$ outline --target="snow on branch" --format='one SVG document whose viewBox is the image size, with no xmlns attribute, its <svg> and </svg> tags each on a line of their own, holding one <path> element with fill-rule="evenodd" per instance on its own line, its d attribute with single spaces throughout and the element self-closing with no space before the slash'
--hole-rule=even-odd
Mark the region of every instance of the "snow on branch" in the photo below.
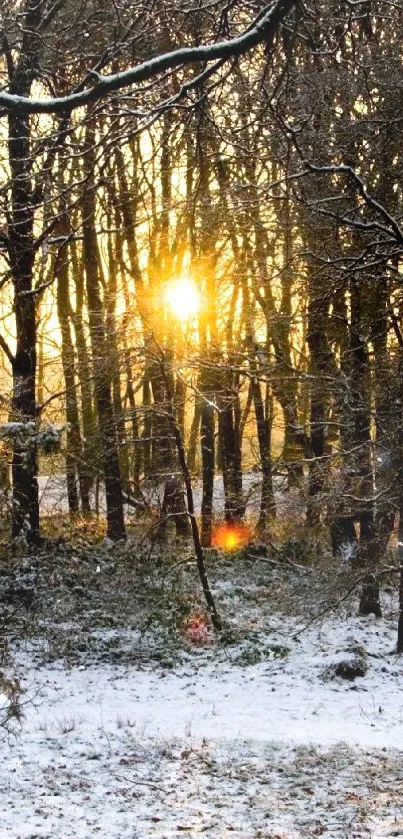
<svg viewBox="0 0 403 839">
<path fill-rule="evenodd" d="M 343 174 L 350 178 L 357 191 L 368 207 L 372 209 L 386 222 L 386 226 L 377 224 L 378 229 L 384 230 L 382 231 L 390 234 L 390 229 L 393 231 L 394 237 L 399 244 L 403 244 L 403 232 L 395 218 L 391 215 L 383 205 L 371 195 L 365 186 L 364 182 L 352 166 L 344 164 L 339 164 L 317 165 L 306 161 L 306 165 L 311 172 L 320 173 Z"/>
<path fill-rule="evenodd" d="M 39 99 L 10 94 L 4 92 L 0 92 L 0 107 L 9 112 L 28 114 L 39 113 L 68 113 L 75 109 L 97 101 L 109 94 L 150 79 L 164 72 L 194 63 L 215 61 L 243 55 L 258 44 L 275 34 L 284 18 L 297 4 L 298 0 L 273 0 L 250 27 L 240 35 L 228 40 L 198 47 L 187 47 L 159 55 L 125 71 L 108 75 L 96 74 L 94 85 L 84 90 L 62 97 Z"/>
<path fill-rule="evenodd" d="M 12 439 L 17 437 L 22 438 L 32 437 L 35 432 L 35 422 L 14 422 L 8 422 L 0 425 L 0 439 L 10 438 Z"/>
<path fill-rule="evenodd" d="M 18 441 L 20 445 L 23 444 L 28 448 L 34 444 L 36 445 L 47 454 L 58 451 L 60 447 L 60 438 L 66 426 L 60 427 L 49 424 L 38 430 L 34 422 L 21 422 L 16 421 L 0 424 L 0 440 L 7 439 Z"/>
</svg>

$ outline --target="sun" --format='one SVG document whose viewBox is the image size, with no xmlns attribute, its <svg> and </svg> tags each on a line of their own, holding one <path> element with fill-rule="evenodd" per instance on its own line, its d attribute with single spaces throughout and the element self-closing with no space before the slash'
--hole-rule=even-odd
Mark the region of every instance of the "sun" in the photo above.
<svg viewBox="0 0 403 839">
<path fill-rule="evenodd" d="M 201 299 L 200 294 L 195 284 L 192 280 L 183 278 L 172 282 L 167 287 L 165 293 L 165 298 L 175 317 L 180 320 L 185 321 L 196 315 L 200 308 Z"/>
</svg>

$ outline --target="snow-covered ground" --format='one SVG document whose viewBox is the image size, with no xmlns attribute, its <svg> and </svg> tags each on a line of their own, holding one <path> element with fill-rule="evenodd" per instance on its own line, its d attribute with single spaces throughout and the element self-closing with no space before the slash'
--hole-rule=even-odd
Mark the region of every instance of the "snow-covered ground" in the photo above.
<svg viewBox="0 0 403 839">
<path fill-rule="evenodd" d="M 158 656 L 152 657 L 154 624 L 148 634 L 140 627 L 149 607 L 141 596 L 149 583 L 157 602 L 172 582 L 172 597 L 177 596 L 171 573 L 155 565 L 163 583 L 157 588 L 147 545 L 134 545 L 93 554 L 88 550 L 84 547 L 24 561 L 23 576 L 7 579 L 0 601 L 13 611 L 17 602 L 17 628 L 7 641 L 2 667 L 6 677 L 19 680 L 24 691 L 21 698 L 23 717 L 10 734 L 0 729 L 0 839 L 170 839 L 174 837 L 220 839 L 309 839 L 323 834 L 331 839 L 358 839 L 403 836 L 403 659 L 395 654 L 397 613 L 394 593 L 384 594 L 384 619 L 356 618 L 354 603 L 337 616 L 327 611 L 321 622 L 309 623 L 310 609 L 329 595 L 318 588 L 315 575 L 254 560 L 233 570 L 230 563 L 212 568 L 213 586 L 225 618 L 235 632 L 235 640 L 194 647 L 187 645 L 178 656 L 155 634 Z M 67 511 L 65 479 L 40 478 L 42 510 L 50 513 Z M 367 673 L 349 682 L 331 673 L 337 662 L 356 656 L 365 662 Z M 244 481 L 250 515 L 257 511 L 260 476 L 249 472 Z M 278 501 L 298 516 L 298 495 L 282 495 L 277 485 Z M 222 479 L 215 479 L 215 509 L 218 517 L 223 505 Z M 325 579 L 342 586 L 344 569 L 331 569 Z M 0 611 L 1 638 L 7 634 L 7 621 Z M 195 483 L 196 509 L 200 507 L 201 487 Z M 0 673 L 0 721 L 4 684 Z M 188 573 L 197 586 L 197 574 L 191 566 Z"/>
<path fill-rule="evenodd" d="M 50 475 L 48 476 L 40 476 L 38 480 L 39 485 L 40 505 L 42 512 L 48 514 L 68 513 L 67 486 L 65 475 Z M 261 484 L 261 473 L 257 471 L 243 473 L 243 486 L 247 515 L 255 516 L 259 508 Z M 284 494 L 282 490 L 286 481 L 282 475 L 275 477 L 276 501 L 280 508 L 292 505 L 303 509 L 304 501 L 297 492 Z M 214 481 L 214 511 L 218 518 L 224 513 L 224 495 L 222 475 L 216 475 Z M 158 485 L 147 485 L 143 487 L 144 494 L 152 504 L 158 505 L 162 503 L 164 491 L 164 483 Z M 194 505 L 197 513 L 201 511 L 202 491 L 202 481 L 198 479 L 193 482 Z M 105 500 L 102 486 L 99 495 L 99 509 L 101 513 L 105 511 Z M 133 514 L 133 507 L 127 506 L 127 515 Z"/>
<path fill-rule="evenodd" d="M 6 738 L 1 747 L 0 839 L 163 839 L 181 835 L 185 837 L 292 839 L 325 835 L 331 837 L 403 837 L 403 811 L 401 801 L 403 782 L 403 660 L 394 654 L 396 625 L 391 616 L 379 621 L 369 618 L 329 617 L 320 624 L 304 629 L 302 622 L 275 613 L 265 631 L 274 651 L 280 643 L 290 650 L 286 658 L 270 656 L 248 665 L 244 655 L 241 667 L 230 646 L 218 656 L 213 647 L 193 649 L 177 667 L 168 659 L 157 667 L 134 663 L 67 666 L 62 661 L 39 665 L 33 642 L 18 644 L 14 662 L 24 685 L 24 717 L 20 733 Z M 367 658 L 368 674 L 352 681 L 328 677 L 328 667 L 354 649 Z M 127 650 L 139 641 L 135 631 L 121 629 L 120 640 Z"/>
</svg>

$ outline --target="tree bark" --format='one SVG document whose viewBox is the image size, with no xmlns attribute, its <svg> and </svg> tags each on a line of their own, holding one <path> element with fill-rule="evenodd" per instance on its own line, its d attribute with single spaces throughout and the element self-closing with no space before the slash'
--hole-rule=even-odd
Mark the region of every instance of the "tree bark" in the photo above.
<svg viewBox="0 0 403 839">
<path fill-rule="evenodd" d="M 66 474 L 69 509 L 71 514 L 75 515 L 79 509 L 79 501 L 76 478 L 78 474 L 82 512 L 87 515 L 90 511 L 89 487 L 83 460 L 83 450 L 81 436 L 75 377 L 75 354 L 70 325 L 69 310 L 69 283 L 68 248 L 64 245 L 60 250 L 56 259 L 55 272 L 57 283 L 57 306 L 61 337 L 61 350 L 62 364 L 66 390 L 67 451 L 66 456 Z"/>
<path fill-rule="evenodd" d="M 228 386 L 224 383 L 223 390 L 219 397 L 219 423 L 221 427 L 222 460 L 223 470 L 223 479 L 225 498 L 225 518 L 228 523 L 235 523 L 243 520 L 245 512 L 245 506 L 242 489 L 242 454 L 239 436 L 240 414 L 237 403 L 240 395 L 234 395 L 233 390 L 229 390 Z"/>
<path fill-rule="evenodd" d="M 91 367 L 83 319 L 84 311 L 84 269 L 82 257 L 78 253 L 76 243 L 72 242 L 71 246 L 72 276 L 74 280 L 76 302 L 76 308 L 74 313 L 69 300 L 70 316 L 74 329 L 77 357 L 77 372 L 81 402 L 82 429 L 83 439 L 83 456 L 82 467 L 83 483 L 82 508 L 90 513 L 90 491 L 94 483 L 94 479 L 97 472 L 96 462 L 99 449 L 98 432 L 96 428 L 95 415 L 93 401 L 92 376 Z"/>
<path fill-rule="evenodd" d="M 203 547 L 210 547 L 212 539 L 213 519 L 213 504 L 214 482 L 215 460 L 215 424 L 214 407 L 206 395 L 202 397 L 201 406 L 201 429 L 200 433 L 201 439 L 202 475 L 203 482 L 202 487 L 201 522 L 201 543 Z"/>
<path fill-rule="evenodd" d="M 366 615 L 372 613 L 378 617 L 382 616 L 379 598 L 379 587 L 373 572 L 378 559 L 378 549 L 374 517 L 373 484 L 371 453 L 371 411 L 368 348 L 364 337 L 365 331 L 362 308 L 362 292 L 354 279 L 351 284 L 351 385 L 352 397 L 354 442 L 357 449 L 357 457 L 356 474 L 359 481 L 359 487 L 362 500 L 357 513 L 360 529 L 360 536 L 356 560 L 356 564 L 366 569 L 368 574 L 362 590 L 359 608 L 359 614 Z"/>
<path fill-rule="evenodd" d="M 98 263 L 98 252 L 96 236 L 96 217 L 94 171 L 95 162 L 94 155 L 95 129 L 91 119 L 87 124 L 85 158 L 86 186 L 82 201 L 83 231 L 83 252 L 85 268 L 87 298 L 89 313 L 89 322 L 94 368 L 94 384 L 102 451 L 107 513 L 107 536 L 115 541 L 126 538 L 124 519 L 122 488 L 115 419 L 112 402 L 110 368 L 108 356 L 103 307 L 100 290 L 100 279 Z"/>
<path fill-rule="evenodd" d="M 260 465 L 262 473 L 262 481 L 261 496 L 259 518 L 257 526 L 258 533 L 263 537 L 267 532 L 268 527 L 275 517 L 276 513 L 274 494 L 272 469 L 271 454 L 271 417 L 266 413 L 260 383 L 256 375 L 251 379 L 252 394 L 256 421 L 260 459 Z"/>
<path fill-rule="evenodd" d="M 8 150 L 11 179 L 11 204 L 8 220 L 8 247 L 11 272 L 14 290 L 14 308 L 16 327 L 16 347 L 12 366 L 13 378 L 12 419 L 32 428 L 29 433 L 15 436 L 12 464 L 13 498 L 12 521 L 12 537 L 17 537 L 24 532 L 28 541 L 34 543 L 39 542 L 39 506 L 35 433 L 37 422 L 36 387 L 36 337 L 35 296 L 32 292 L 35 245 L 33 232 L 35 207 L 32 185 L 32 164 L 30 118 L 21 114 L 8 113 Z M 40 4 L 31 0 L 26 4 L 23 22 L 24 32 L 19 60 L 10 82 L 10 93 L 28 97 L 34 78 L 34 70 L 38 46 L 38 36 L 36 30 L 40 20 Z"/>
</svg>

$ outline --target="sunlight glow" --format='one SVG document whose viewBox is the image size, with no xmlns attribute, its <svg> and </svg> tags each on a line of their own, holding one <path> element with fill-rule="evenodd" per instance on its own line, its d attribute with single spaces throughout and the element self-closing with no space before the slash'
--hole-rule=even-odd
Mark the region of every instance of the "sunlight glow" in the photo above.
<svg viewBox="0 0 403 839">
<path fill-rule="evenodd" d="M 170 283 L 166 288 L 165 297 L 175 317 L 183 321 L 185 321 L 196 315 L 200 308 L 201 301 L 199 292 L 193 281 L 189 279 L 183 278 Z"/>
<path fill-rule="evenodd" d="M 246 544 L 250 538 L 250 530 L 246 525 L 224 524 L 220 524 L 214 528 L 212 539 L 212 545 L 221 549 L 229 551 L 234 550 Z"/>
</svg>

